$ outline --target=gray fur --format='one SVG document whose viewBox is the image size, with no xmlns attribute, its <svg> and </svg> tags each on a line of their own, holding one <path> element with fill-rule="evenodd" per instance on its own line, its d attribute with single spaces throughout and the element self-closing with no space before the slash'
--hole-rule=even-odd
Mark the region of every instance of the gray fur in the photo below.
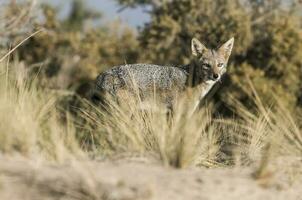
<svg viewBox="0 0 302 200">
<path fill-rule="evenodd" d="M 176 85 L 183 88 L 186 82 L 188 73 L 183 69 L 170 66 L 163 66 L 147 64 L 132 64 L 130 65 L 125 65 L 117 66 L 101 74 L 97 78 L 96 85 L 97 89 L 104 90 L 112 94 L 116 93 L 116 90 L 124 88 L 126 86 L 131 86 L 134 80 L 140 90 L 144 91 L 149 89 L 153 87 L 165 90 L 168 90 L 172 88 Z"/>
</svg>

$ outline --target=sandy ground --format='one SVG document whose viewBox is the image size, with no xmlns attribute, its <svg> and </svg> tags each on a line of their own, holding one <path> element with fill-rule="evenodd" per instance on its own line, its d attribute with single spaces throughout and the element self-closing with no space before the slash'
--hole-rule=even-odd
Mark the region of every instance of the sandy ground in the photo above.
<svg viewBox="0 0 302 200">
<path fill-rule="evenodd" d="M 196 169 L 175 169 L 153 164 L 147 164 L 135 162 L 121 162 L 71 161 L 66 164 L 46 164 L 42 162 L 19 159 L 12 159 L 0 158 L 0 200 L 7 200 L 89 200 L 173 200 L 234 200 L 238 199 L 243 200 L 285 200 L 302 200 L 302 182 L 297 173 L 292 177 L 285 175 L 285 171 L 272 171 L 259 180 L 253 179 L 251 175 L 253 171 L 253 168 L 211 169 L 200 168 Z"/>
</svg>

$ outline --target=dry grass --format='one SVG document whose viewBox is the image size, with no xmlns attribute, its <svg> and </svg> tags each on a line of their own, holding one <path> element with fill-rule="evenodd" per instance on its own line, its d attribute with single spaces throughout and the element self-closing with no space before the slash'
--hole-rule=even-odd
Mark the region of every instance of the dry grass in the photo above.
<svg viewBox="0 0 302 200">
<path fill-rule="evenodd" d="M 210 167 L 227 166 L 231 163 L 235 164 L 239 166 L 257 165 L 261 168 L 265 168 L 269 162 L 282 157 L 296 157 L 301 156 L 302 150 L 302 135 L 301 130 L 293 115 L 283 107 L 281 101 L 274 104 L 265 105 L 253 87 L 252 83 L 250 83 L 251 99 L 254 99 L 254 109 L 252 110 L 246 107 L 235 99 L 230 98 L 229 104 L 236 114 L 236 119 L 212 118 L 215 109 L 211 106 L 207 106 L 192 114 L 194 104 L 186 97 L 182 98 L 175 106 L 172 118 L 167 117 L 167 111 L 165 107 L 154 100 L 150 100 L 147 102 L 141 100 L 138 95 L 122 101 L 122 104 L 118 104 L 112 99 L 106 110 L 93 107 L 94 112 L 90 113 L 86 109 L 82 109 L 83 117 L 87 119 L 89 123 L 94 125 L 90 132 L 94 140 L 100 145 L 95 147 L 101 150 L 98 152 L 115 153 L 133 152 L 140 153 L 151 153 L 160 159 L 163 164 L 180 168 L 196 166 L 205 166 Z M 225 155 L 226 152 L 232 155 Z"/>
<path fill-rule="evenodd" d="M 47 160 L 63 160 L 70 157 L 87 154 L 95 157 L 114 155 L 122 153 L 137 154 L 148 154 L 155 155 L 163 164 L 178 167 L 205 166 L 209 167 L 225 166 L 229 163 L 223 152 L 225 143 L 231 143 L 233 156 L 238 165 L 246 165 L 259 162 L 267 154 L 274 158 L 282 156 L 300 156 L 302 151 L 302 138 L 301 131 L 293 116 L 283 108 L 280 102 L 273 106 L 267 106 L 263 104 L 255 91 L 253 91 L 256 109 L 252 112 L 235 100 L 230 101 L 239 119 L 212 119 L 212 113 L 214 109 L 210 106 L 192 114 L 193 105 L 185 98 L 179 100 L 174 109 L 173 118 L 168 118 L 166 108 L 155 101 L 143 102 L 137 97 L 127 100 L 123 105 L 119 105 L 112 100 L 106 111 L 90 105 L 78 108 L 81 114 L 77 121 L 66 111 L 58 110 L 58 99 L 63 97 L 54 92 L 38 87 L 38 79 L 28 80 L 26 69 L 20 62 L 1 64 L 0 89 L 0 111 L 6 115 L 1 115 L 0 134 L 0 151 L 5 154 L 17 152 L 29 157 L 41 157 Z M 83 146 L 83 138 L 89 141 Z M 268 144 L 270 151 L 265 150 Z"/>
<path fill-rule="evenodd" d="M 9 62 L 14 48 L 10 51 L 0 49 L 0 130 L 0 199 L 145 199 L 154 199 L 152 195 L 158 193 L 160 197 L 171 194 L 180 199 L 189 199 L 187 195 L 193 191 L 201 195 L 219 195 L 216 191 L 224 191 L 223 196 L 234 191 L 232 199 L 247 188 L 260 199 L 262 194 L 274 199 L 277 190 L 289 199 L 295 199 L 295 196 L 288 196 L 287 191 L 281 185 L 293 186 L 293 194 L 300 193 L 295 184 L 301 182 L 302 133 L 299 118 L 285 108 L 276 96 L 276 101 L 270 104 L 263 103 L 251 83 L 246 92 L 253 100 L 254 109 L 247 108 L 236 99 L 225 98 L 237 117 L 232 119 L 214 118 L 215 106 L 208 106 L 192 114 L 194 104 L 186 97 L 180 98 L 174 109 L 173 118 L 167 117 L 167 108 L 153 99 L 148 102 L 143 102 L 137 94 L 120 105 L 112 100 L 105 111 L 82 99 L 77 109 L 79 113 L 71 113 L 60 104 L 61 100 L 67 98 L 59 92 L 40 87 L 38 76 L 29 76 L 28 67 L 17 61 Z M 31 17 L 22 13 L 14 18 L 11 23 L 0 23 L 0 27 L 6 27 L 13 32 L 19 33 L 19 24 L 31 21 Z M 148 161 L 154 160 L 167 168 L 151 165 L 133 165 L 126 159 L 138 156 Z M 262 186 L 271 188 L 271 190 L 264 190 L 256 185 L 252 177 Z M 182 191 L 182 196 L 174 192 L 175 187 Z M 282 184 L 271 183 L 273 179 L 278 179 Z M 0 34 L 6 37 L 11 36 L 8 31 Z M 122 162 L 122 166 L 116 165 L 115 158 Z M 154 190 L 149 184 L 150 179 L 156 186 Z M 218 171 L 204 170 L 204 167 L 213 168 Z M 171 170 L 171 167 L 188 169 L 182 170 Z M 226 187 L 218 188 L 217 181 Z M 5 15 L 0 20 L 7 22 Z M 137 169 L 141 177 L 134 178 L 137 174 Z M 191 169 L 202 166 L 202 170 Z M 184 179 L 190 184 L 184 186 Z M 109 162 L 99 162 L 108 158 Z M 17 45 L 16 48 L 24 42 L 27 38 Z M 35 4 L 29 4 L 29 9 Z M 239 181 L 232 182 L 234 178 Z M 239 186 L 233 188 L 233 184 Z M 209 191 L 213 187 L 215 191 Z"/>
<path fill-rule="evenodd" d="M 184 167 L 201 165 L 212 166 L 218 164 L 220 146 L 218 141 L 221 133 L 218 124 L 213 123 L 211 115 L 210 109 L 204 109 L 199 112 L 192 115 L 190 111 L 193 109 L 193 104 L 189 105 L 182 101 L 178 104 L 174 110 L 173 119 L 168 116 L 166 107 L 155 101 L 147 102 L 129 100 L 121 106 L 115 103 L 111 103 L 106 110 L 102 110 L 95 108 L 97 111 L 92 113 L 88 113 L 83 109 L 84 117 L 89 118 L 90 124 L 96 124 L 92 131 L 98 135 L 99 144 L 101 149 L 106 150 L 110 153 L 122 153 L 126 152 L 141 153 L 150 153 L 159 157 L 163 164 L 178 167 Z"/>
<path fill-rule="evenodd" d="M 38 83 L 38 79 L 28 80 L 26 69 L 24 65 L 18 62 L 14 63 L 0 64 L 0 112 L 2 113 L 0 116 L 0 151 L 4 154 L 22 153 L 22 155 L 34 158 L 43 158 L 49 160 L 63 160 L 71 156 L 79 155 L 79 150 L 75 137 L 75 130 L 68 114 L 66 112 L 67 123 L 63 124 L 59 119 L 59 114 L 56 108 L 56 103 L 58 98 L 55 94 L 37 87 Z"/>
<path fill-rule="evenodd" d="M 222 123 L 230 125 L 235 132 L 231 133 L 234 142 L 237 147 L 235 151 L 238 156 L 242 155 L 246 158 L 248 158 L 248 162 L 243 164 L 247 164 L 251 161 L 256 161 L 263 160 L 263 156 L 275 157 L 286 156 L 302 156 L 302 132 L 298 122 L 295 120 L 299 117 L 295 115 L 288 110 L 286 110 L 282 103 L 278 99 L 275 95 L 275 102 L 268 105 L 261 101 L 261 97 L 259 97 L 252 84 L 251 81 L 249 90 L 251 95 L 250 97 L 254 100 L 255 109 L 252 110 L 247 108 L 234 98 L 231 103 L 239 119 L 233 120 L 221 120 Z"/>
<path fill-rule="evenodd" d="M 56 92 L 39 87 L 39 80 L 34 77 L 29 78 L 27 71 L 28 67 L 16 61 L 9 63 L 11 53 L 33 35 L 29 36 L 9 51 L 1 51 L 0 64 L 0 112 L 5 114 L 0 115 L 0 150 L 2 154 L 8 154 L 19 153 L 25 156 L 34 158 L 40 157 L 46 160 L 63 160 L 67 158 L 85 155 L 96 157 L 103 156 L 107 157 L 113 154 L 129 153 L 150 154 L 155 155 L 163 164 L 178 167 L 203 166 L 211 167 L 218 166 L 225 166 L 230 163 L 234 163 L 240 166 L 259 162 L 282 156 L 301 156 L 302 148 L 302 133 L 296 117 L 286 109 L 278 99 L 272 104 L 267 105 L 263 103 L 254 88 L 252 82 L 246 90 L 254 101 L 254 109 L 247 108 L 234 98 L 228 102 L 238 117 L 234 119 L 213 119 L 212 114 L 215 110 L 212 106 L 204 108 L 192 115 L 193 103 L 185 97 L 179 100 L 174 110 L 173 118 L 167 119 L 166 108 L 155 101 L 142 102 L 138 94 L 128 100 L 121 106 L 112 101 L 107 111 L 101 110 L 84 101 L 84 105 L 78 108 L 80 114 L 76 118 L 67 111 L 58 108 L 58 100 L 64 98 Z M 27 1 L 23 4 L 17 4 L 11 3 L 3 6 L 0 18 L 0 26 L 6 29 L 5 33 L 0 33 L 11 37 L 26 27 L 31 27 L 32 19 L 34 12 L 27 12 L 33 10 L 36 1 Z M 225 157 L 225 144 L 231 144 L 231 157 Z M 12 13 L 22 9 L 23 5 L 23 11 L 13 17 Z"/>
<path fill-rule="evenodd" d="M 252 112 L 234 99 L 229 102 L 238 116 L 237 119 L 212 118 L 213 106 L 206 107 L 192 115 L 193 104 L 185 98 L 179 100 L 174 110 L 173 118 L 168 118 L 166 108 L 154 101 L 144 102 L 139 98 L 130 99 L 122 105 L 112 102 L 105 111 L 84 101 L 84 107 L 78 107 L 80 115 L 74 116 L 67 111 L 62 110 L 58 102 L 63 97 L 56 92 L 45 89 L 39 87 L 39 80 L 35 77 L 30 80 L 25 66 L 18 62 L 0 64 L 0 156 L 4 156 L 9 164 L 0 166 L 0 197 L 8 199 L 15 195 L 16 199 L 22 199 L 25 193 L 30 195 L 27 198 L 50 199 L 54 198 L 69 199 L 111 199 L 118 195 L 119 199 L 124 199 L 129 195 L 129 199 L 145 199 L 153 193 L 137 183 L 117 182 L 112 185 L 111 178 L 102 183 L 105 172 L 109 170 L 112 163 L 103 167 L 104 173 L 94 177 L 100 162 L 90 158 L 118 159 L 123 163 L 130 162 L 123 156 L 132 157 L 138 155 L 147 160 L 154 159 L 162 165 L 180 168 L 205 167 L 225 167 L 236 169 L 228 179 L 220 180 L 231 182 L 234 175 L 248 166 L 252 167 L 249 173 L 253 176 L 262 187 L 282 187 L 273 181 L 276 176 L 282 176 L 278 181 L 282 180 L 285 185 L 294 185 L 301 180 L 301 164 L 302 140 L 301 130 L 291 113 L 283 108 L 281 102 L 268 106 L 264 105 L 252 87 L 255 108 Z M 153 173 L 152 165 L 141 166 L 132 165 L 128 168 L 117 168 L 112 177 L 116 181 L 115 173 L 122 173 L 118 176 L 129 178 L 123 170 L 145 169 L 142 173 Z M 250 187 L 258 191 L 255 195 L 267 195 L 274 196 L 274 190 L 265 191 L 254 186 L 251 178 L 247 178 L 246 173 L 240 177 L 250 185 L 244 187 Z M 21 168 L 27 161 L 17 162 L 13 160 L 16 155 L 21 155 L 31 162 L 43 161 L 37 166 L 25 166 Z M 180 171 L 180 179 L 174 179 L 169 176 L 168 180 L 173 180 L 179 183 L 190 173 L 192 177 L 199 173 L 184 172 Z M 230 143 L 232 147 L 232 157 L 226 157 L 224 153 L 225 143 Z M 167 174 L 170 168 L 164 168 L 157 175 L 157 181 Z M 67 167 L 57 163 L 71 162 L 75 164 Z M 90 167 L 80 164 L 84 160 L 90 162 Z M 15 181 L 16 190 L 12 191 L 12 180 Z M 55 169 L 49 166 L 48 161 L 55 163 Z M 196 183 L 195 179 L 191 177 L 189 182 Z M 137 184 L 137 189 L 133 190 L 132 184 Z M 68 175 L 69 170 L 77 171 Z M 157 187 L 155 194 L 162 190 Z M 28 186 L 32 186 L 29 194 L 28 192 Z M 299 190 L 294 189 L 294 195 Z M 58 181 L 63 184 L 57 186 Z M 288 194 L 282 190 L 284 196 Z M 182 188 L 180 184 L 176 187 Z"/>
</svg>

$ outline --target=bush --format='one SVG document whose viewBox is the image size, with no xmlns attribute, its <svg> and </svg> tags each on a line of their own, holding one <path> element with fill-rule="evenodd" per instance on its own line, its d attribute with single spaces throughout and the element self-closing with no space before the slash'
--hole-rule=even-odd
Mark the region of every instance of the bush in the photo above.
<svg viewBox="0 0 302 200">
<path fill-rule="evenodd" d="M 42 10 L 43 16 L 45 20 L 36 24 L 36 28 L 40 29 L 41 27 L 45 29 L 42 33 L 38 34 L 31 38 L 15 52 L 15 58 L 24 61 L 34 74 L 39 74 L 39 77 L 42 77 L 40 84 L 48 88 L 54 88 L 63 90 L 68 89 L 84 96 L 89 90 L 89 85 L 100 72 L 114 65 L 125 63 L 130 63 L 137 62 L 139 49 L 134 31 L 118 22 L 108 25 L 94 27 L 90 27 L 85 23 L 88 19 L 99 17 L 98 13 L 85 9 L 85 6 L 79 6 L 79 1 L 75 1 L 69 16 L 65 19 L 57 19 L 58 13 L 56 9 L 47 5 L 43 5 Z M 15 43 L 19 40 L 16 38 Z"/>
</svg>

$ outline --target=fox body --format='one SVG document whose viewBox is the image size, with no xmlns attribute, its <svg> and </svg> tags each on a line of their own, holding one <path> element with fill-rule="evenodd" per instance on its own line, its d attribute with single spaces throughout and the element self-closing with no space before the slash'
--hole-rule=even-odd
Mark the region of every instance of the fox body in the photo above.
<svg viewBox="0 0 302 200">
<path fill-rule="evenodd" d="M 221 77 L 226 71 L 227 62 L 232 50 L 234 39 L 232 38 L 216 50 L 208 49 L 200 42 L 197 39 L 193 38 L 191 43 L 192 53 L 195 59 L 190 64 L 182 66 L 163 66 L 148 64 L 133 64 L 117 66 L 110 69 L 100 74 L 97 78 L 95 83 L 95 87 L 92 93 L 92 101 L 96 103 L 101 103 L 108 96 L 119 98 L 125 95 L 137 92 L 144 99 L 149 98 L 155 95 L 159 97 L 161 101 L 171 107 L 179 95 L 186 90 L 192 90 L 199 95 L 195 103 L 196 107 L 212 87 Z"/>
</svg>

